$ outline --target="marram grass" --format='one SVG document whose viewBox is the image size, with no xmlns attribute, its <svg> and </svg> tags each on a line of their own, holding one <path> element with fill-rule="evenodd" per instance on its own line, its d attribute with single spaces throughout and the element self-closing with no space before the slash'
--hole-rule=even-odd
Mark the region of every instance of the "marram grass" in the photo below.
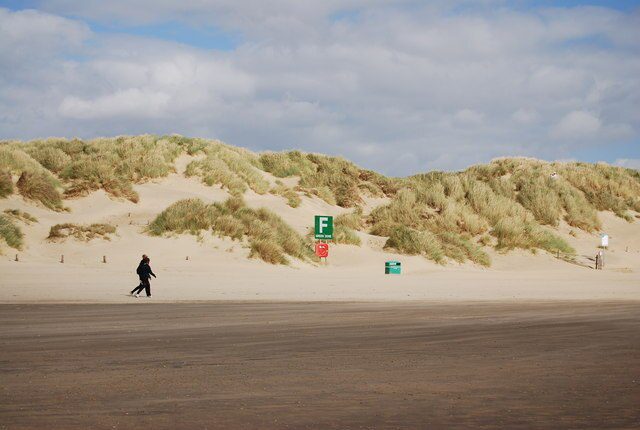
<svg viewBox="0 0 640 430">
<path fill-rule="evenodd" d="M 216 235 L 246 242 L 250 249 L 250 257 L 259 258 L 269 263 L 276 264 L 289 264 L 289 256 L 302 260 L 315 261 L 310 242 L 297 233 L 276 214 L 264 208 L 254 209 L 247 207 L 241 197 L 232 197 L 222 203 L 205 204 L 201 199 L 187 199 L 176 202 L 159 214 L 150 224 L 147 230 L 151 235 L 161 235 L 187 232 L 193 234 L 197 234 L 204 230 L 209 230 Z"/>
<path fill-rule="evenodd" d="M 15 224 L 10 216 L 6 214 L 0 214 L 0 242 L 4 242 L 10 247 L 17 249 L 21 249 L 23 244 L 23 238 L 24 236 L 19 226 L 15 225 Z"/>
<path fill-rule="evenodd" d="M 16 192 L 53 210 L 62 210 L 64 199 L 79 197 L 101 188 L 112 196 L 137 202 L 136 184 L 175 173 L 175 160 L 182 155 L 192 156 L 185 174 L 197 177 L 206 184 L 221 186 L 237 199 L 220 206 L 189 202 L 160 215 L 148 231 L 155 233 L 211 229 L 217 234 L 254 242 L 259 230 L 274 220 L 243 206 L 241 196 L 250 191 L 260 194 L 271 192 L 283 197 L 291 207 L 299 207 L 303 195 L 319 197 L 328 204 L 349 208 L 363 207 L 367 197 L 387 197 L 390 202 L 365 216 L 356 211 L 336 219 L 338 241 L 355 244 L 360 240 L 356 230 L 388 238 L 387 247 L 406 253 L 418 253 L 439 262 L 471 260 L 483 265 L 489 264 L 483 248 L 491 246 L 504 250 L 519 248 L 571 253 L 571 247 L 553 231 L 563 222 L 573 228 L 593 232 L 602 228 L 597 211 L 610 211 L 632 223 L 640 209 L 640 172 L 604 164 L 546 162 L 527 158 L 503 158 L 458 172 L 431 172 L 404 178 L 390 178 L 359 167 L 345 159 L 297 151 L 256 153 L 212 140 L 174 136 L 142 135 L 88 140 L 52 138 L 27 142 L 0 141 L 0 198 L 5 198 Z M 277 241 L 278 247 L 254 245 L 252 255 L 271 261 L 282 261 L 279 257 L 267 258 L 265 252 L 280 248 L 285 256 L 308 255 L 298 250 L 296 240 L 268 239 Z M 298 185 L 292 189 L 280 183 L 271 188 L 265 173 L 281 178 L 298 178 Z"/>
</svg>

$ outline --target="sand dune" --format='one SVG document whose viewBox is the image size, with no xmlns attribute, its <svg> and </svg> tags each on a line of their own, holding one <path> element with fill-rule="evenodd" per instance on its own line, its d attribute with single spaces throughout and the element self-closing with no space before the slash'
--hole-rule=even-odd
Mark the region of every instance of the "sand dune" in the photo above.
<svg viewBox="0 0 640 430">
<path fill-rule="evenodd" d="M 180 166 L 187 162 L 184 158 L 178 161 L 178 172 L 165 179 L 134 186 L 140 197 L 139 203 L 113 199 L 101 190 L 67 203 L 71 212 L 53 212 L 15 195 L 0 201 L 0 211 L 8 208 L 25 210 L 39 218 L 39 223 L 23 226 L 26 248 L 19 252 L 19 262 L 14 261 L 15 252 L 7 251 L 0 259 L 0 302 L 61 301 L 104 302 L 124 302 L 134 300 L 125 294 L 138 282 L 134 270 L 141 254 L 146 253 L 152 257 L 152 266 L 159 276 L 153 283 L 154 301 L 197 300 L 293 300 L 312 301 L 335 300 L 491 300 L 640 299 L 640 224 L 627 222 L 609 213 L 600 213 L 604 228 L 611 238 L 611 247 L 606 253 L 606 269 L 601 271 L 591 270 L 600 236 L 574 229 L 574 236 L 568 234 L 572 229 L 563 224 L 559 228 L 560 233 L 577 251 L 576 264 L 565 262 L 545 252 L 513 251 L 503 255 L 492 250 L 492 268 L 484 268 L 470 263 L 439 265 L 419 256 L 400 255 L 382 250 L 385 239 L 359 232 L 363 246 L 333 245 L 327 264 L 317 265 L 295 261 L 289 266 L 273 266 L 258 260 L 248 259 L 248 249 L 239 242 L 217 237 L 208 232 L 198 237 L 190 235 L 162 238 L 147 236 L 143 231 L 147 223 L 169 204 L 183 198 L 197 197 L 207 202 L 224 201 L 229 194 L 218 187 L 207 187 L 197 180 L 180 175 Z M 249 192 L 244 196 L 248 205 L 255 208 L 266 207 L 276 212 L 298 232 L 306 234 L 316 214 L 337 215 L 347 210 L 306 196 L 298 208 L 289 208 L 284 198 L 269 194 L 261 195 Z M 58 244 L 45 241 L 51 225 L 64 222 L 83 223 L 106 222 L 117 226 L 117 236 L 108 241 L 98 239 L 87 243 L 69 239 Z M 403 275 L 386 277 L 383 272 L 385 260 L 400 260 L 403 264 Z M 384 199 L 372 199 L 367 206 L 369 210 Z M 65 257 L 64 265 L 59 262 L 61 254 Z M 101 263 L 104 255 L 108 263 Z"/>
</svg>

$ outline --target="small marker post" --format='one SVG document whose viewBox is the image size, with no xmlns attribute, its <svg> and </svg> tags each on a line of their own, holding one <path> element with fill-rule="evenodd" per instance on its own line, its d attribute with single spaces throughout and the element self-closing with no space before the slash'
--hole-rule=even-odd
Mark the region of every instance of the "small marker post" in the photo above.
<svg viewBox="0 0 640 430">
<path fill-rule="evenodd" d="M 18 262 L 19 260 L 19 258 L 18 254 L 15 254 L 15 261 Z"/>
<path fill-rule="evenodd" d="M 60 263 L 64 263 L 64 255 L 62 254 L 61 256 Z"/>
<path fill-rule="evenodd" d="M 189 256 L 186 256 L 186 261 L 190 260 L 189 259 Z"/>
<path fill-rule="evenodd" d="M 107 262 L 106 255 L 103 255 L 102 263 L 103 262 L 105 265 Z"/>
</svg>

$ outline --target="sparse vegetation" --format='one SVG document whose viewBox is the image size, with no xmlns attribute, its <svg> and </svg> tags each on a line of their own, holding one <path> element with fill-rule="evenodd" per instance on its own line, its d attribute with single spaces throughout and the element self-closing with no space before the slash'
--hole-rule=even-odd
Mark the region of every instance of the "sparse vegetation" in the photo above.
<svg viewBox="0 0 640 430">
<path fill-rule="evenodd" d="M 335 220 L 334 241 L 337 243 L 348 244 L 360 246 L 362 241 L 355 231 L 360 230 L 364 228 L 364 223 L 362 209 L 358 207 L 352 212 L 339 215 Z"/>
<path fill-rule="evenodd" d="M 72 237 L 81 241 L 89 241 L 98 238 L 105 240 L 110 240 L 110 235 L 116 233 L 116 227 L 110 224 L 96 223 L 89 225 L 80 225 L 69 223 L 65 223 L 63 224 L 57 224 L 51 227 L 49 235 L 46 239 L 53 241 L 60 241 Z"/>
<path fill-rule="evenodd" d="M 13 183 L 11 175 L 8 171 L 4 171 L 0 170 L 0 198 L 4 198 L 12 194 L 13 194 Z"/>
<path fill-rule="evenodd" d="M 13 218 L 24 222 L 27 224 L 36 223 L 38 222 L 37 218 L 28 213 L 29 212 L 22 211 L 18 209 L 8 209 L 4 211 L 4 213 Z"/>
<path fill-rule="evenodd" d="M 247 207 L 241 197 L 232 197 L 223 203 L 206 204 L 198 199 L 181 200 L 173 204 L 163 211 L 148 227 L 148 233 L 155 235 L 189 232 L 196 235 L 203 230 L 210 230 L 215 234 L 237 240 L 246 240 L 251 250 L 250 257 L 256 257 L 273 264 L 288 264 L 287 255 L 303 260 L 311 260 L 315 259 L 310 247 L 310 243 L 298 234 L 277 215 L 263 208 L 257 210 Z"/>
<path fill-rule="evenodd" d="M 16 249 L 21 249 L 23 243 L 23 239 L 24 235 L 19 227 L 15 225 L 11 217 L 5 214 L 0 214 L 0 238 L 9 246 Z"/>
<path fill-rule="evenodd" d="M 354 230 L 350 228 L 343 225 L 335 225 L 334 238 L 335 243 L 342 244 L 347 244 L 359 246 L 361 245 L 361 239 Z"/>
<path fill-rule="evenodd" d="M 287 201 L 288 205 L 294 208 L 298 207 L 301 204 L 302 200 L 296 191 L 284 185 L 281 181 L 277 181 L 275 187 L 270 190 L 270 193 L 284 197 Z"/>
</svg>

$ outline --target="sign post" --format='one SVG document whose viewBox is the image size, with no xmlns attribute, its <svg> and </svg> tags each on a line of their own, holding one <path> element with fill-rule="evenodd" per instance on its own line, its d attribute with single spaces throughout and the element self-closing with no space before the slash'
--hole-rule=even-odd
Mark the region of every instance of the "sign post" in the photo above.
<svg viewBox="0 0 640 430">
<path fill-rule="evenodd" d="M 316 240 L 315 249 L 316 254 L 320 259 L 324 258 L 326 263 L 329 251 L 329 244 L 325 241 L 333 239 L 333 216 L 324 216 L 316 215 L 314 225 L 314 236 Z"/>
</svg>

